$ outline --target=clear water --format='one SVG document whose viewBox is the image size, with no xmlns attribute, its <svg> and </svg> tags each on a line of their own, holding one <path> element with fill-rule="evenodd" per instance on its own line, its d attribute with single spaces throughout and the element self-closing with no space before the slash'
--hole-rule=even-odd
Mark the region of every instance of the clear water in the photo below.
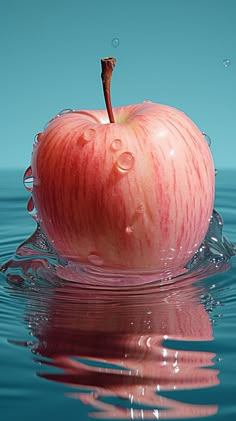
<svg viewBox="0 0 236 421">
<path fill-rule="evenodd" d="M 221 229 L 229 240 L 236 243 L 236 191 L 235 187 L 236 171 L 219 171 L 216 180 L 217 186 L 215 208 L 219 212 L 214 215 L 206 243 L 189 267 L 188 273 L 175 279 L 134 286 L 95 285 L 76 282 L 60 279 L 54 268 L 57 261 L 50 248 L 41 236 L 37 234 L 14 254 L 17 247 L 35 231 L 35 223 L 25 210 L 29 196 L 22 186 L 22 171 L 0 171 L 0 264 L 11 261 L 0 273 L 0 362 L 1 366 L 0 389 L 0 415 L 7 420 L 55 420 L 126 419 L 209 419 L 213 414 L 216 420 L 234 420 L 236 416 L 235 392 L 236 388 L 236 367 L 235 363 L 236 345 L 236 288 L 235 283 L 236 267 L 235 246 L 221 235 Z M 224 218 L 224 228 L 220 219 L 219 214 Z"/>
</svg>

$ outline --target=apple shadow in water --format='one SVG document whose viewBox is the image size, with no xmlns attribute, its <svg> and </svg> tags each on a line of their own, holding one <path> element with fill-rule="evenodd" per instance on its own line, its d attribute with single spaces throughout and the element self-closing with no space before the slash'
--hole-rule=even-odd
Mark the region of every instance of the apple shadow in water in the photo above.
<svg viewBox="0 0 236 421">
<path fill-rule="evenodd" d="M 197 341 L 213 341 L 213 336 L 211 322 L 208 314 L 199 298 L 203 291 L 192 285 L 189 279 L 170 285 L 161 285 L 119 289 L 84 287 L 75 283 L 65 282 L 59 287 L 41 288 L 33 288 L 27 297 L 28 303 L 25 312 L 25 320 L 36 341 L 30 344 L 11 341 L 13 343 L 30 347 L 36 361 L 42 365 L 36 374 L 42 378 L 69 386 L 70 390 L 66 395 L 77 399 L 90 406 L 95 410 L 89 416 L 105 419 L 171 419 L 204 417 L 218 413 L 218 405 L 207 403 L 201 404 L 194 402 L 194 389 L 210 388 L 219 384 L 218 372 L 214 367 L 214 353 L 205 351 L 193 350 Z M 193 390 L 191 403 L 178 400 L 179 392 Z M 191 350 L 185 349 L 183 343 L 191 342 Z M 174 341 L 176 348 L 167 345 L 169 340 Z"/>
</svg>

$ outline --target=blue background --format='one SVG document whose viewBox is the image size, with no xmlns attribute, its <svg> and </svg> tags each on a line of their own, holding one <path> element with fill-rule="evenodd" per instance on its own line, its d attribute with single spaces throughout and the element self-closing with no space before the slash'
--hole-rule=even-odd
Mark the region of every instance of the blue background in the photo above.
<svg viewBox="0 0 236 421">
<path fill-rule="evenodd" d="M 0 168 L 25 168 L 29 165 L 34 137 L 55 114 L 64 108 L 81 109 L 104 109 L 104 104 L 100 76 L 100 58 L 111 55 L 117 57 L 117 65 L 113 75 L 112 92 L 113 107 L 117 106 L 141 102 L 146 99 L 174 106 L 184 111 L 193 119 L 200 129 L 208 134 L 212 140 L 212 150 L 216 168 L 236 168 L 235 160 L 236 70 L 236 0 L 145 0 L 121 0 L 117 1 L 97 0 L 0 0 L 0 29 L 1 51 L 0 86 L 0 141 L 1 145 Z M 119 38 L 119 44 L 115 49 L 111 42 L 115 38 Z M 223 59 L 229 59 L 231 63 L 228 67 L 224 66 Z"/>
</svg>

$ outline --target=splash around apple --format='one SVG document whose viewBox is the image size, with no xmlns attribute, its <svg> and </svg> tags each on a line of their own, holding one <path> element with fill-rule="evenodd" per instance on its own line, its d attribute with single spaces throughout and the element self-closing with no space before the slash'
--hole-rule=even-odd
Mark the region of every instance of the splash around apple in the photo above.
<svg viewBox="0 0 236 421">
<path fill-rule="evenodd" d="M 129 271 L 173 272 L 179 269 L 183 269 L 199 248 L 206 234 L 213 208 L 215 179 L 213 159 L 208 145 L 202 133 L 186 114 L 172 107 L 146 101 L 142 103 L 112 109 L 110 97 L 110 82 L 116 59 L 110 57 L 102 60 L 102 77 L 104 93 L 107 110 L 73 111 L 56 116 L 39 136 L 33 150 L 31 166 L 34 184 L 32 194 L 41 228 L 59 255 L 67 261 L 120 272 Z"/>
</svg>

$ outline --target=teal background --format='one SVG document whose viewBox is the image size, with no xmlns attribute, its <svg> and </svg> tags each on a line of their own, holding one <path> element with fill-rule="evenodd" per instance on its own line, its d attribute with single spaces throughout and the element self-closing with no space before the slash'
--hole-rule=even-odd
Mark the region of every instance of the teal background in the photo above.
<svg viewBox="0 0 236 421">
<path fill-rule="evenodd" d="M 121 0 L 117 1 L 99 0 L 0 0 L 0 29 L 1 51 L 0 86 L 0 141 L 1 147 L 0 168 L 26 168 L 29 164 L 34 137 L 55 114 L 64 108 L 81 109 L 103 109 L 104 105 L 100 77 L 100 58 L 111 55 L 117 57 L 117 64 L 113 78 L 112 91 L 113 107 L 117 106 L 141 102 L 146 99 L 174 106 L 184 111 L 193 119 L 200 129 L 208 134 L 212 140 L 212 150 L 216 168 L 235 168 L 236 66 L 236 0 L 145 0 Z M 111 43 L 114 38 L 119 38 L 119 44 L 115 49 Z M 229 59 L 232 63 L 226 68 L 223 63 L 224 59 Z"/>
</svg>

